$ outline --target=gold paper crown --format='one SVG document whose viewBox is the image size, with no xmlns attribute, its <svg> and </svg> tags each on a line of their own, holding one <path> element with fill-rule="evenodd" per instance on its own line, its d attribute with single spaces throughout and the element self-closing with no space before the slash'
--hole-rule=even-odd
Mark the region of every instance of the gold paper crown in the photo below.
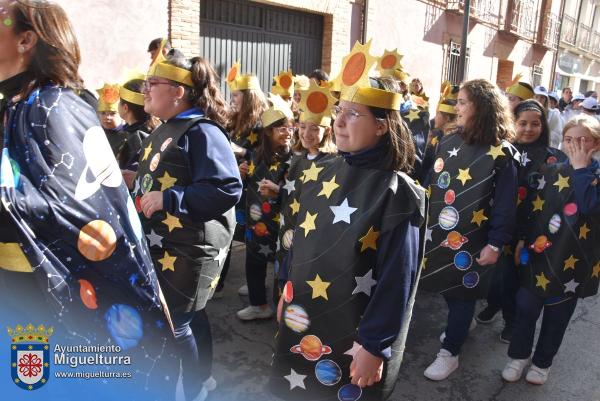
<svg viewBox="0 0 600 401">
<path fill-rule="evenodd" d="M 133 80 L 145 80 L 145 75 L 138 70 L 134 69 L 127 69 L 125 73 L 124 72 L 125 79 L 123 80 L 124 84 L 122 85 L 119 86 L 119 94 L 121 99 L 130 103 L 142 106 L 144 105 L 144 97 L 143 93 L 139 92 L 133 91 L 124 87 L 124 85 L 126 83 Z"/>
<path fill-rule="evenodd" d="M 373 65 L 376 63 L 377 59 L 369 54 L 371 43 L 370 39 L 364 46 L 357 41 L 354 45 L 351 52 L 343 58 L 342 67 L 339 74 L 331 83 L 331 91 L 342 91 L 343 87 L 357 86 L 362 87 L 369 87 L 369 72 Z"/>
<path fill-rule="evenodd" d="M 278 95 L 273 94 L 269 93 L 268 101 L 270 104 L 269 108 L 264 111 L 261 115 L 261 122 L 263 127 L 268 127 L 277 121 L 284 119 L 293 120 L 294 116 L 292 111 L 290 105 Z"/>
<path fill-rule="evenodd" d="M 54 333 L 54 329 L 51 327 L 47 328 L 42 324 L 36 328 L 33 324 L 29 323 L 26 327 L 20 326 L 22 325 L 17 325 L 14 330 L 10 327 L 7 328 L 8 335 L 11 337 L 12 343 L 31 342 L 36 342 L 47 343 L 50 336 Z"/>
<path fill-rule="evenodd" d="M 300 121 L 307 121 L 315 123 L 315 124 L 327 127 L 331 125 L 331 109 L 336 102 L 336 98 L 332 96 L 330 90 L 319 86 L 314 81 L 310 81 L 310 85 L 307 91 L 302 91 L 302 96 L 299 107 L 303 112 L 300 117 Z"/>
<path fill-rule="evenodd" d="M 342 89 L 340 100 L 343 100 L 368 106 L 373 107 L 391 110 L 400 110 L 403 99 L 401 94 L 389 91 L 368 87 L 363 87 L 354 86 Z"/>
<path fill-rule="evenodd" d="M 408 80 L 410 75 L 402 69 L 397 69 L 393 71 L 393 76 L 396 80 L 405 82 L 406 84 Z"/>
<path fill-rule="evenodd" d="M 397 48 L 391 51 L 385 50 L 383 55 L 377 59 L 377 67 L 382 77 L 390 76 L 395 77 L 396 70 L 397 71 L 403 72 L 403 68 L 401 64 L 401 60 L 404 56 L 397 52 Z"/>
<path fill-rule="evenodd" d="M 150 67 L 147 74 L 148 77 L 154 76 L 164 78 L 193 88 L 192 72 L 185 69 L 177 67 L 168 63 L 162 52 L 162 50 L 166 43 L 166 39 L 163 39 L 157 53 L 157 55 Z"/>
<path fill-rule="evenodd" d="M 443 81 L 441 88 L 441 93 L 440 98 L 437 109 L 439 111 L 450 114 L 457 114 L 455 110 L 455 106 L 450 103 L 455 103 L 458 97 L 459 88 L 457 85 L 453 85 L 448 81 Z"/>
<path fill-rule="evenodd" d="M 104 112 L 108 111 L 117 112 L 118 110 L 118 104 L 120 96 L 119 93 L 119 84 L 109 84 L 105 83 L 103 87 L 97 90 L 99 97 L 97 109 L 98 112 Z"/>
<path fill-rule="evenodd" d="M 522 82 L 516 82 L 516 83 L 508 87 L 506 91 L 508 93 L 518 97 L 523 100 L 527 100 L 533 98 L 534 96 L 534 92 L 525 86 L 524 86 Z"/>
<path fill-rule="evenodd" d="M 255 75 L 247 74 L 242 75 L 240 72 L 241 68 L 239 61 L 238 61 L 229 69 L 226 79 L 227 83 L 231 91 L 242 90 L 260 90 L 260 84 L 258 79 Z"/>
<path fill-rule="evenodd" d="M 275 84 L 271 87 L 271 92 L 282 97 L 292 97 L 294 93 L 294 78 L 291 70 L 286 71 L 281 71 L 278 75 L 274 77 Z"/>
<path fill-rule="evenodd" d="M 311 81 L 307 76 L 303 75 L 296 75 L 294 78 L 294 89 L 300 91 L 305 91 L 309 89 L 311 84 Z"/>
</svg>

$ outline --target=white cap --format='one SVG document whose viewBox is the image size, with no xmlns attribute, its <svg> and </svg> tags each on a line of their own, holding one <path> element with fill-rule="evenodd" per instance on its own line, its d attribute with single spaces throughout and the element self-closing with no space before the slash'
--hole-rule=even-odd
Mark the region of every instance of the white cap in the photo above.
<svg viewBox="0 0 600 401">
<path fill-rule="evenodd" d="M 586 109 L 587 110 L 594 111 L 598 109 L 598 103 L 596 99 L 592 97 L 587 97 L 589 98 L 585 98 L 582 103 L 582 108 Z"/>
<path fill-rule="evenodd" d="M 559 102 L 560 99 L 558 95 L 555 91 L 552 91 L 548 93 L 548 96 L 553 99 L 557 102 Z"/>
<path fill-rule="evenodd" d="M 585 98 L 583 94 L 579 93 L 578 93 L 573 96 L 572 101 L 583 101 Z"/>
<path fill-rule="evenodd" d="M 548 90 L 543 86 L 536 86 L 534 89 L 534 94 L 536 95 L 540 95 L 548 97 Z"/>
</svg>

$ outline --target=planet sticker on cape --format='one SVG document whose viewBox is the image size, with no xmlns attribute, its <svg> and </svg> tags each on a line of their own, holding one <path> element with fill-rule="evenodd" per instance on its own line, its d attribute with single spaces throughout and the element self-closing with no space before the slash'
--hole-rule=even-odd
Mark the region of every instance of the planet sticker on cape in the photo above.
<svg viewBox="0 0 600 401">
<path fill-rule="evenodd" d="M 551 218 L 548 225 L 548 229 L 550 233 L 554 234 L 559 231 L 559 230 L 561 226 L 561 219 L 560 215 L 556 214 L 554 214 Z"/>
<path fill-rule="evenodd" d="M 339 389 L 338 394 L 338 401 L 357 401 L 361 398 L 362 394 L 362 390 L 359 386 L 352 384 L 346 384 Z"/>
<path fill-rule="evenodd" d="M 467 288 L 473 288 L 477 286 L 479 282 L 479 278 L 480 278 L 478 273 L 474 271 L 471 271 L 463 276 L 463 285 Z"/>
<path fill-rule="evenodd" d="M 150 163 L 149 168 L 151 172 L 154 172 L 157 168 L 159 164 L 160 160 L 160 153 L 158 153 L 154 155 Z"/>
<path fill-rule="evenodd" d="M 143 194 L 144 194 L 150 191 L 153 185 L 153 180 L 151 175 L 149 174 L 145 174 L 142 179 L 142 183 L 141 190 Z"/>
<path fill-rule="evenodd" d="M 93 286 L 89 281 L 84 279 L 78 280 L 80 287 L 80 297 L 83 303 L 87 308 L 92 309 L 96 309 L 98 308 L 96 295 L 95 290 Z"/>
<path fill-rule="evenodd" d="M 558 161 L 556 157 L 554 156 L 549 156 L 546 161 L 547 164 L 552 165 L 550 164 L 554 164 Z"/>
<path fill-rule="evenodd" d="M 252 204 L 249 209 L 250 220 L 257 221 L 262 217 L 262 212 L 261 208 L 259 204 Z"/>
<path fill-rule="evenodd" d="M 529 262 L 530 256 L 529 250 L 525 248 L 523 248 L 520 253 L 519 255 L 519 259 L 520 265 L 526 266 Z"/>
<path fill-rule="evenodd" d="M 79 252 L 88 260 L 96 262 L 104 260 L 110 257 L 116 249 L 116 233 L 109 223 L 102 220 L 93 220 L 81 228 L 78 238 L 77 245 Z"/>
<path fill-rule="evenodd" d="M 332 353 L 331 347 L 322 344 L 322 342 L 317 336 L 313 335 L 307 335 L 302 338 L 299 344 L 295 345 L 290 348 L 290 352 L 297 354 L 301 354 L 304 358 L 310 361 L 315 361 L 319 359 L 324 355 Z"/>
<path fill-rule="evenodd" d="M 438 222 L 441 228 L 445 230 L 450 230 L 454 228 L 458 224 L 459 220 L 459 213 L 455 208 L 450 206 L 446 206 L 441 210 L 438 218 Z"/>
<path fill-rule="evenodd" d="M 286 303 L 291 303 L 293 299 L 294 295 L 293 290 L 293 285 L 291 281 L 287 281 L 285 285 L 284 286 L 282 294 Z"/>
<path fill-rule="evenodd" d="M 169 145 L 172 142 L 173 138 L 167 138 L 162 144 L 159 151 L 164 152 L 165 150 Z"/>
<path fill-rule="evenodd" d="M 141 202 L 141 198 L 140 196 L 136 196 L 135 199 L 135 209 L 137 213 L 141 213 L 142 211 Z"/>
<path fill-rule="evenodd" d="M 104 316 L 108 330 L 116 344 L 120 346 L 124 350 L 137 346 L 140 340 L 143 336 L 143 321 L 138 311 L 134 308 L 128 305 L 122 304 L 113 304 L 107 311 Z"/>
<path fill-rule="evenodd" d="M 237 209 L 235 213 L 236 217 L 236 221 L 238 225 L 245 225 L 246 223 L 246 214 L 244 210 L 240 209 Z"/>
<path fill-rule="evenodd" d="M 261 208 L 261 209 L 264 214 L 268 214 L 270 213 L 272 209 L 270 203 L 266 201 L 262 203 Z"/>
<path fill-rule="evenodd" d="M 565 216 L 572 216 L 576 214 L 578 210 L 576 203 L 572 202 L 567 204 L 566 204 L 563 209 L 563 212 Z"/>
<path fill-rule="evenodd" d="M 122 182 L 122 175 L 118 164 L 115 159 L 103 129 L 98 126 L 89 128 L 84 135 L 82 146 L 83 154 L 85 158 L 85 165 L 78 180 L 75 190 L 74 197 L 78 200 L 84 200 L 95 194 L 102 186 L 116 188 L 120 186 Z"/>
<path fill-rule="evenodd" d="M 438 178 L 437 184 L 439 188 L 444 189 L 448 188 L 450 184 L 451 178 L 450 174 L 447 172 L 442 172 Z"/>
<path fill-rule="evenodd" d="M 471 254 L 466 251 L 459 251 L 454 257 L 454 265 L 460 270 L 468 270 L 472 265 L 472 258 Z"/>
<path fill-rule="evenodd" d="M 315 375 L 318 381 L 322 384 L 328 386 L 332 386 L 338 383 L 341 379 L 342 373 L 340 368 L 338 364 L 331 360 L 326 359 L 318 362 L 315 367 Z"/>
<path fill-rule="evenodd" d="M 443 170 L 444 166 L 444 160 L 441 158 L 439 158 L 435 161 L 434 166 L 434 171 L 437 173 L 441 172 Z"/>
<path fill-rule="evenodd" d="M 456 250 L 461 249 L 462 245 L 468 242 L 468 238 L 456 231 L 452 231 L 448 233 L 446 240 L 445 239 L 440 245 L 444 247 L 447 247 L 451 249 Z"/>
<path fill-rule="evenodd" d="M 539 180 L 542 176 L 543 175 L 538 172 L 533 172 L 529 174 L 527 178 L 528 186 L 533 189 L 538 189 L 539 184 Z"/>
<path fill-rule="evenodd" d="M 452 205 L 455 201 L 456 198 L 455 191 L 451 189 L 450 189 L 445 193 L 444 198 L 444 202 L 448 205 Z"/>
<path fill-rule="evenodd" d="M 530 249 L 534 250 L 534 252 L 539 253 L 543 253 L 545 249 L 549 248 L 552 244 L 548 239 L 546 236 L 542 235 L 537 237 L 533 244 L 530 245 Z"/>
<path fill-rule="evenodd" d="M 523 186 L 519 186 L 518 189 L 518 199 L 522 201 L 527 197 L 527 188 Z"/>
<path fill-rule="evenodd" d="M 259 237 L 263 237 L 268 235 L 270 233 L 269 232 L 265 223 L 261 222 L 258 222 L 253 228 L 254 233 Z"/>
<path fill-rule="evenodd" d="M 284 312 L 284 321 L 287 327 L 293 331 L 297 333 L 303 333 L 309 328 L 310 324 L 309 316 L 304 308 L 296 304 L 292 304 L 287 306 Z"/>
<path fill-rule="evenodd" d="M 293 242 L 294 231 L 292 229 L 288 229 L 284 234 L 282 238 L 282 242 L 283 248 L 288 251 L 291 247 Z"/>
</svg>

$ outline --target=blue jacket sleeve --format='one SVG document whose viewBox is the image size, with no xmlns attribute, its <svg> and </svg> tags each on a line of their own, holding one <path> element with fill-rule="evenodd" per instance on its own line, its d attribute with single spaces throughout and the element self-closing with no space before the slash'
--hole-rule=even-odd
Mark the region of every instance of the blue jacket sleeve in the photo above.
<svg viewBox="0 0 600 401">
<path fill-rule="evenodd" d="M 401 324 L 414 282 L 417 270 L 419 243 L 419 229 L 407 220 L 390 232 L 382 234 L 378 241 L 378 249 L 376 266 L 374 276 L 377 283 L 373 288 L 369 302 L 358 328 L 358 342 L 371 354 L 387 359 L 391 356 L 391 346 L 396 339 L 401 329 Z"/>
<path fill-rule="evenodd" d="M 511 159 L 507 161 L 506 165 L 497 172 L 495 183 L 495 191 L 490 220 L 490 228 L 488 232 L 488 243 L 497 247 L 501 248 L 510 242 L 516 230 L 516 213 L 517 191 L 518 180 L 517 171 L 514 161 Z"/>
<path fill-rule="evenodd" d="M 213 219 L 235 206 L 241 197 L 242 187 L 238 166 L 226 136 L 215 126 L 200 123 L 194 127 L 180 138 L 178 145 L 188 153 L 188 162 L 193 184 L 186 186 L 173 186 L 163 192 L 163 209 L 172 214 L 180 215 L 186 215 L 195 222 L 205 222 Z"/>
<path fill-rule="evenodd" d="M 600 213 L 600 184 L 596 181 L 596 185 L 592 185 L 598 178 L 595 172 L 598 168 L 598 164 L 594 162 L 591 166 L 584 168 L 574 170 L 572 176 L 573 190 L 575 194 L 575 199 L 578 209 L 582 213 L 587 215 Z"/>
</svg>

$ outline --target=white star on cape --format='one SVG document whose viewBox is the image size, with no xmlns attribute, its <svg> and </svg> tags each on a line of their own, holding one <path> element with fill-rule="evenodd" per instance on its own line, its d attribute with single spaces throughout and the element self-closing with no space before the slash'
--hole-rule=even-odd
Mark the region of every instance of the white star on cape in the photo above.
<svg viewBox="0 0 600 401">
<path fill-rule="evenodd" d="M 459 150 L 459 148 L 452 147 L 454 148 L 450 151 L 446 151 L 449 153 L 449 157 L 453 157 L 454 155 L 456 158 Z"/>
<path fill-rule="evenodd" d="M 521 163 L 523 166 L 527 166 L 528 163 L 532 161 L 528 158 L 527 152 L 524 152 L 521 156 Z"/>
<path fill-rule="evenodd" d="M 295 387 L 299 387 L 303 389 L 306 389 L 304 382 L 304 380 L 307 376 L 296 373 L 293 369 L 290 369 L 290 375 L 284 376 L 284 378 L 290 382 L 290 390 L 294 389 Z"/>
<path fill-rule="evenodd" d="M 138 178 L 133 182 L 135 182 L 135 186 L 133 192 L 134 195 L 137 195 L 140 189 L 139 180 L 139 178 Z"/>
<path fill-rule="evenodd" d="M 428 241 L 432 241 L 432 229 L 428 228 L 426 228 L 425 240 Z"/>
<path fill-rule="evenodd" d="M 283 227 L 285 224 L 284 218 L 284 214 L 282 213 L 280 213 L 280 227 Z"/>
<path fill-rule="evenodd" d="M 363 277 L 358 276 L 354 276 L 357 284 L 356 288 L 352 292 L 353 295 L 362 292 L 369 296 L 370 296 L 371 292 L 371 288 L 378 282 L 371 277 L 373 272 L 371 268 Z"/>
<path fill-rule="evenodd" d="M 220 267 L 222 263 L 225 259 L 226 259 L 228 251 L 228 247 L 224 247 L 226 248 L 220 248 L 218 254 L 214 259 L 216 262 L 217 260 Z"/>
<path fill-rule="evenodd" d="M 344 355 L 348 355 L 354 358 L 354 357 L 358 351 L 361 347 L 361 345 L 355 341 L 354 341 L 351 349 L 350 349 L 345 352 L 344 351 Z"/>
<path fill-rule="evenodd" d="M 150 247 L 155 246 L 161 247 L 162 249 L 162 241 L 163 237 L 155 233 L 155 232 L 152 228 L 150 234 L 146 234 L 146 236 L 149 241 L 149 245 Z"/>
<path fill-rule="evenodd" d="M 579 284 L 580 283 L 575 282 L 575 281 L 573 278 L 572 280 L 565 284 L 564 285 L 565 289 L 565 293 L 570 292 L 576 293 L 576 289 Z"/>
<path fill-rule="evenodd" d="M 286 179 L 285 182 L 286 182 L 283 188 L 288 191 L 288 195 L 290 195 L 295 189 L 295 180 L 290 181 Z"/>
<path fill-rule="evenodd" d="M 272 252 L 271 248 L 267 245 L 259 244 L 260 250 L 259 249 L 258 253 L 262 254 L 266 257 L 268 257 Z"/>
<path fill-rule="evenodd" d="M 330 206 L 330 208 L 334 214 L 333 224 L 338 222 L 343 221 L 350 224 L 351 223 L 351 219 L 350 215 L 355 212 L 357 208 L 350 207 L 348 203 L 347 197 L 339 206 Z"/>
<path fill-rule="evenodd" d="M 543 175 L 542 177 L 538 179 L 538 185 L 537 189 L 540 190 L 544 188 L 546 184 L 545 178 Z"/>
</svg>

